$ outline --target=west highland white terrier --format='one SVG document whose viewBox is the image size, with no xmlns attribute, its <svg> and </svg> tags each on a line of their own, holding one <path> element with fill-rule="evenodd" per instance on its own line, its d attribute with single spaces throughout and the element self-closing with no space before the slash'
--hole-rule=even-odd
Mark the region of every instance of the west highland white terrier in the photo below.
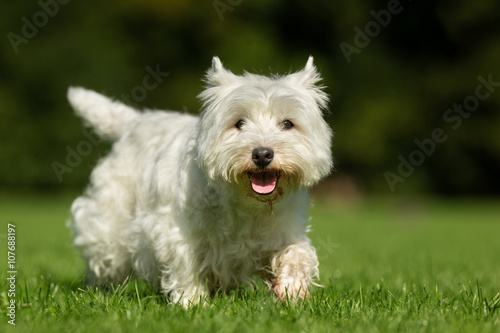
<svg viewBox="0 0 500 333">
<path fill-rule="evenodd" d="M 331 172 L 333 162 L 331 152 L 332 131 L 324 120 L 322 110 L 326 109 L 328 98 L 318 83 L 321 79 L 310 57 L 304 69 L 288 75 L 267 77 L 248 73 L 236 75 L 225 69 L 218 58 L 214 57 L 206 76 L 206 88 L 199 96 L 203 104 L 200 117 L 171 111 L 140 111 L 92 91 L 81 88 L 68 88 L 68 98 L 75 111 L 99 134 L 115 142 L 109 155 L 101 160 L 91 174 L 90 186 L 73 202 L 71 226 L 74 232 L 74 242 L 87 262 L 92 280 L 102 283 L 124 281 L 131 273 L 159 286 L 167 299 L 185 306 L 198 303 L 218 291 L 232 290 L 242 284 L 252 284 L 257 275 L 280 300 L 306 298 L 319 275 L 317 255 L 307 236 L 309 198 L 308 189 Z"/>
</svg>

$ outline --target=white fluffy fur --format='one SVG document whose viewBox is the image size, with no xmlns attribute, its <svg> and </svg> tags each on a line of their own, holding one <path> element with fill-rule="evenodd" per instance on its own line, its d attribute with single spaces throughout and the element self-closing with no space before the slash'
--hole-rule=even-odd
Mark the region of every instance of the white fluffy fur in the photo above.
<svg viewBox="0 0 500 333">
<path fill-rule="evenodd" d="M 332 133 L 321 115 L 328 98 L 317 85 L 320 78 L 310 57 L 304 70 L 284 76 L 266 77 L 247 73 L 238 77 L 224 68 L 216 56 L 206 78 L 207 88 L 199 96 L 204 104 L 200 117 L 173 112 L 151 111 L 139 112 L 130 107 L 83 88 L 69 88 L 68 97 L 75 111 L 100 133 L 115 141 L 111 152 L 92 172 L 90 184 L 85 193 L 74 201 L 72 208 L 75 244 L 82 252 L 93 278 L 100 282 L 122 282 L 133 272 L 152 283 L 159 284 L 165 296 L 186 306 L 198 302 L 215 291 L 232 289 L 243 283 L 252 283 L 255 276 L 260 276 L 279 298 L 306 296 L 319 273 L 316 253 L 306 235 L 308 218 L 306 214 L 309 204 L 307 189 L 329 174 L 332 167 L 332 159 L 330 150 Z M 252 160 L 252 150 L 260 147 L 268 147 L 274 150 L 274 159 L 267 169 L 279 172 L 277 189 L 270 195 L 259 195 L 251 189 L 248 173 L 258 169 Z M 284 120 L 290 120 L 295 126 L 285 131 L 281 125 Z M 234 124 L 243 119 L 244 124 L 239 130 Z"/>
</svg>

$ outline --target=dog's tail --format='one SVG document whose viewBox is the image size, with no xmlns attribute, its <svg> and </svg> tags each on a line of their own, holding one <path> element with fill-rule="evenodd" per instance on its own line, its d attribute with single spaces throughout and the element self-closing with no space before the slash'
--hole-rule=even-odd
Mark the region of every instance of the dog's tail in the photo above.
<svg viewBox="0 0 500 333">
<path fill-rule="evenodd" d="M 140 113 L 133 108 L 90 90 L 79 87 L 69 87 L 67 97 L 76 114 L 83 118 L 88 124 L 92 126 L 99 135 L 114 140 L 118 140 L 124 133 L 132 122 L 139 117 Z"/>
</svg>

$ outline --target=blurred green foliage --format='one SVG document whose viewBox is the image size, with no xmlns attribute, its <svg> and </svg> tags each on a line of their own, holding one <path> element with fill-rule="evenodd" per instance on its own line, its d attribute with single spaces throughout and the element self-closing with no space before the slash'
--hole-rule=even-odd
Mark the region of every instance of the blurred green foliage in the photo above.
<svg viewBox="0 0 500 333">
<path fill-rule="evenodd" d="M 138 107 L 185 110 L 196 113 L 201 105 L 195 96 L 202 90 L 202 77 L 213 55 L 218 55 L 227 67 L 238 74 L 246 70 L 264 74 L 294 71 L 304 66 L 308 56 L 313 55 L 332 99 L 328 120 L 336 133 L 333 150 L 337 163 L 337 175 L 348 175 L 368 191 L 392 192 L 384 175 L 387 171 L 399 176 L 400 157 L 407 160 L 417 148 L 415 141 L 429 139 L 434 128 L 442 128 L 447 138 L 406 177 L 392 186 L 396 193 L 418 191 L 453 195 L 500 194 L 500 87 L 486 98 L 455 128 L 443 119 L 446 111 L 475 93 L 479 75 L 500 83 L 500 3 L 494 0 L 468 1 L 400 1 L 398 13 L 385 18 L 386 25 L 375 20 L 397 0 L 381 1 L 357 0 L 350 1 L 240 0 L 195 1 L 189 0 L 151 0 L 97 1 L 42 0 L 3 2 L 0 17 L 0 29 L 4 37 L 0 45 L 0 182 L 3 189 L 65 190 L 83 187 L 93 166 L 109 149 L 109 144 L 92 145 L 92 149 L 59 178 L 54 170 L 54 162 L 66 165 L 69 150 L 77 151 L 86 136 L 82 132 L 81 120 L 75 117 L 66 100 L 66 88 L 71 85 L 81 85 L 124 100 L 124 95 L 136 96 L 130 100 Z M 154 90 L 140 90 L 148 66 L 170 73 Z M 347 43 L 358 50 L 346 58 L 340 43 Z M 361 30 L 366 36 L 356 36 Z"/>
</svg>

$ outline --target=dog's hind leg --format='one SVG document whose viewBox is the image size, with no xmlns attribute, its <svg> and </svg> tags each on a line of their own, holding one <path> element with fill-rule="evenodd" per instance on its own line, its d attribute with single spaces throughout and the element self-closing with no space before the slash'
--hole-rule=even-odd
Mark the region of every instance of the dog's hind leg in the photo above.
<svg viewBox="0 0 500 333">
<path fill-rule="evenodd" d="M 122 282 L 131 272 L 131 256 L 126 245 L 128 241 L 127 227 L 132 219 L 134 207 L 133 191 L 128 188 L 129 182 L 120 176 L 120 169 L 114 169 L 110 167 L 109 163 L 115 163 L 112 158 L 102 161 L 92 174 L 91 183 L 84 194 L 75 200 L 71 208 L 72 216 L 70 223 L 74 233 L 74 244 L 81 252 L 88 265 L 91 275 L 101 282 Z M 109 170 L 117 170 L 112 172 Z"/>
</svg>

